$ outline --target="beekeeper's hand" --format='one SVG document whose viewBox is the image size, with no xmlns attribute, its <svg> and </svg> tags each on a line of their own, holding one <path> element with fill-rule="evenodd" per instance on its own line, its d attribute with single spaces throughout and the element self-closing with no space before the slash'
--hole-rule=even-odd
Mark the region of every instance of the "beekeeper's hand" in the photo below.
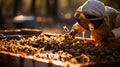
<svg viewBox="0 0 120 67">
<path fill-rule="evenodd" d="M 69 31 L 69 35 L 73 38 L 80 32 L 86 32 L 86 29 L 85 29 L 77 23 L 75 23 L 72 28 L 70 32 Z"/>
<path fill-rule="evenodd" d="M 75 36 L 77 33 L 77 31 L 73 29 L 71 29 L 71 32 L 70 30 L 69 35 L 73 38 L 75 38 Z"/>
</svg>

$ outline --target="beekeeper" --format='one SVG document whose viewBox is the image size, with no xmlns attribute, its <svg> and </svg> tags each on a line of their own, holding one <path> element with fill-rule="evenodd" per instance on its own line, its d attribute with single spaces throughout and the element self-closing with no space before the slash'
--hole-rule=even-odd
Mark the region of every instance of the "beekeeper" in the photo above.
<svg viewBox="0 0 120 67">
<path fill-rule="evenodd" d="M 86 30 L 90 30 L 91 32 L 92 38 L 97 41 L 104 42 L 110 41 L 119 40 L 120 36 L 120 13 L 115 9 L 111 7 L 103 5 L 105 4 L 97 0 L 89 0 L 87 1 L 81 6 L 77 9 L 74 15 L 75 18 L 77 22 L 74 24 L 70 32 L 69 33 L 73 38 L 80 32 L 85 32 Z"/>
</svg>

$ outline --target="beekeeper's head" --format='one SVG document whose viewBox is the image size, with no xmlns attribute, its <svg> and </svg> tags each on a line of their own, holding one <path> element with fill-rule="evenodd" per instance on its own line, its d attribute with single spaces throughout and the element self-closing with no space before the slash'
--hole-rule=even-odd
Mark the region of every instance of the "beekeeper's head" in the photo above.
<svg viewBox="0 0 120 67">
<path fill-rule="evenodd" d="M 104 3 L 101 2 L 97 0 L 89 0 L 87 1 L 81 6 L 77 9 L 74 15 L 75 18 L 80 25 L 87 29 L 89 29 L 88 23 L 89 24 L 90 23 L 95 27 L 93 28 L 97 28 L 103 23 L 105 15 L 105 10 Z"/>
</svg>

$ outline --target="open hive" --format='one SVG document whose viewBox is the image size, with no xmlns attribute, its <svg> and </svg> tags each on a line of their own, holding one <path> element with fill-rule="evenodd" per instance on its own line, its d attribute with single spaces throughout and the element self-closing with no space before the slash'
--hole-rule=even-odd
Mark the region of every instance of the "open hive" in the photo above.
<svg viewBox="0 0 120 67">
<path fill-rule="evenodd" d="M 64 66 L 71 67 L 73 66 L 78 67 L 82 66 L 83 67 L 95 67 L 102 66 L 100 67 L 107 66 L 119 66 L 120 64 L 119 62 L 120 58 L 120 51 L 119 47 L 117 48 L 112 48 L 101 46 L 96 42 L 92 40 L 79 38 L 72 39 L 68 34 L 62 35 L 44 34 L 42 34 L 38 36 L 34 36 L 26 39 L 24 38 L 23 38 L 19 40 L 10 40 L 4 39 L 0 40 L 0 63 L 7 67 L 59 67 Z"/>
</svg>

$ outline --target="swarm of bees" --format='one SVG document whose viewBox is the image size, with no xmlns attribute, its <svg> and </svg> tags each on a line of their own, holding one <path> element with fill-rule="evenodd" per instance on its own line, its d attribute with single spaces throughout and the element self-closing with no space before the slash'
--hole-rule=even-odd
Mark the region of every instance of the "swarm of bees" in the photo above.
<svg viewBox="0 0 120 67">
<path fill-rule="evenodd" d="M 85 39 L 77 38 L 74 39 L 69 36 L 71 35 L 66 34 L 62 35 L 58 34 L 41 34 L 38 36 L 33 36 L 29 38 L 26 38 L 28 39 L 23 38 L 19 40 L 10 40 L 4 39 L 0 40 L 0 51 L 4 51 L 13 53 L 18 54 L 32 55 L 38 58 L 47 59 L 51 59 L 58 60 L 64 62 L 68 61 L 72 63 L 83 63 L 96 62 L 109 61 L 107 62 L 111 61 L 115 61 L 120 60 L 120 49 L 118 48 L 112 48 L 101 46 L 95 46 L 96 42 L 93 42 L 95 41 Z"/>
</svg>

